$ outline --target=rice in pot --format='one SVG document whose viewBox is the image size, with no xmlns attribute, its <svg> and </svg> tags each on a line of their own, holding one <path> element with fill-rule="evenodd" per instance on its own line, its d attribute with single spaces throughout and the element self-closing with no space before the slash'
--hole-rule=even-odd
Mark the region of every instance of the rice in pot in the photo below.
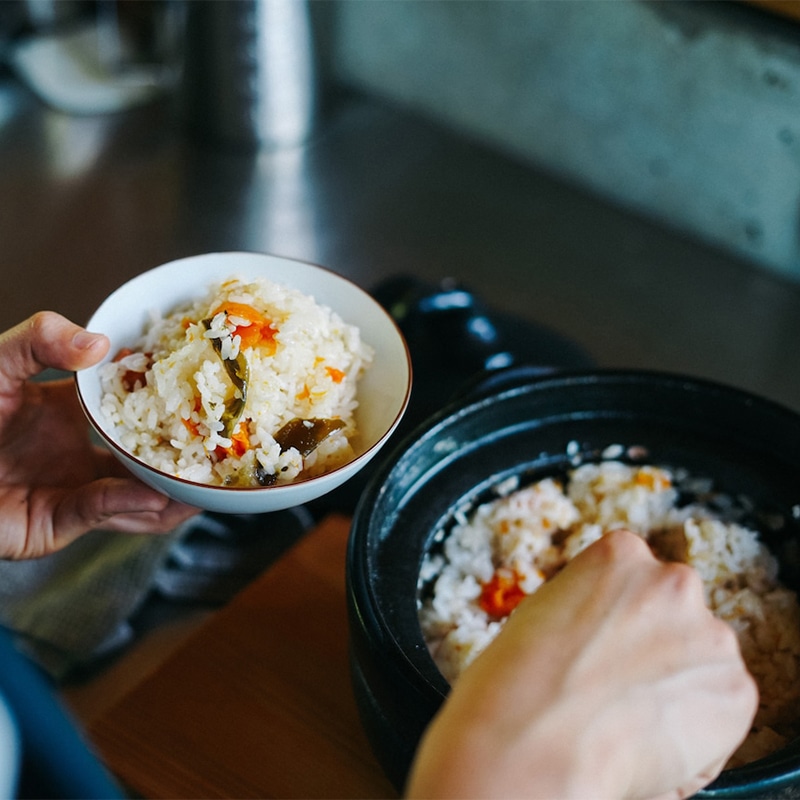
<svg viewBox="0 0 800 800">
<path fill-rule="evenodd" d="M 800 608 L 795 594 L 778 582 L 778 564 L 754 530 L 724 518 L 705 502 L 682 503 L 674 473 L 654 466 L 631 466 L 615 460 L 596 464 L 584 464 L 571 471 L 564 482 L 549 477 L 520 489 L 513 483 L 497 492 L 503 496 L 477 506 L 468 516 L 462 513 L 450 531 L 440 531 L 435 538 L 442 544 L 425 555 L 420 574 L 420 622 L 428 647 L 442 674 L 452 683 L 495 637 L 518 602 L 562 568 L 575 555 L 612 529 L 625 527 L 646 538 L 658 557 L 690 563 L 701 575 L 708 607 L 736 630 L 744 659 L 760 690 L 760 705 L 751 733 L 727 766 L 744 764 L 775 751 L 797 735 L 800 718 Z"/>
<path fill-rule="evenodd" d="M 356 327 L 345 323 L 336 313 L 298 290 L 264 279 L 251 280 L 234 277 L 211 287 L 204 296 L 163 316 L 154 313 L 141 338 L 101 368 L 102 411 L 111 422 L 122 446 L 152 467 L 196 483 L 244 487 L 280 485 L 327 472 L 351 460 L 357 431 L 355 419 L 357 382 L 374 355 Z"/>
</svg>

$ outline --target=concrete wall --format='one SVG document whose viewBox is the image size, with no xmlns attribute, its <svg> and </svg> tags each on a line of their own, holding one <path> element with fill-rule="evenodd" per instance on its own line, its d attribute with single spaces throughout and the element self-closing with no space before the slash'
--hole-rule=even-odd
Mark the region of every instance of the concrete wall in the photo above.
<svg viewBox="0 0 800 800">
<path fill-rule="evenodd" d="M 623 0 L 340 0 L 333 15 L 332 57 L 336 79 L 412 108 L 600 193 L 624 205 L 800 280 L 800 24 L 741 4 Z"/>
</svg>

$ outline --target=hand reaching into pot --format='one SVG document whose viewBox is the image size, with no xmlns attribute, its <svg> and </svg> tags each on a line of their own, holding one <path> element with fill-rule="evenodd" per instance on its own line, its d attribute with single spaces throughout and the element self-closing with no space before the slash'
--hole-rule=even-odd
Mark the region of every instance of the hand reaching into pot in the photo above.
<svg viewBox="0 0 800 800">
<path fill-rule="evenodd" d="M 98 527 L 137 533 L 167 532 L 198 511 L 169 500 L 132 477 L 107 450 L 91 445 L 87 421 L 80 407 L 72 379 L 42 382 L 28 380 L 49 367 L 71 371 L 91 366 L 103 357 L 110 346 L 105 336 L 90 333 L 53 312 L 41 312 L 0 335 L 0 558 L 34 558 L 58 550 L 86 531 Z"/>
<path fill-rule="evenodd" d="M 423 738 L 409 778 L 408 793 L 411 797 L 686 798 L 713 780 L 748 732 L 758 703 L 758 691 L 743 662 L 733 630 L 706 609 L 700 577 L 687 565 L 657 561 L 642 538 L 622 530 L 609 533 L 570 562 L 560 573 L 519 605 L 495 640 L 462 675 Z"/>
</svg>

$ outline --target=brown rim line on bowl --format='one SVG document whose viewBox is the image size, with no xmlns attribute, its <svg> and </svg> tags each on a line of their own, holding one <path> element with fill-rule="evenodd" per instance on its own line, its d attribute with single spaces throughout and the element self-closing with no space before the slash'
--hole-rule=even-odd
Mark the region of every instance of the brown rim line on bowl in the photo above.
<svg viewBox="0 0 800 800">
<path fill-rule="evenodd" d="M 629 370 L 563 373 L 515 382 L 512 369 L 506 382 L 496 381 L 488 392 L 476 391 L 438 414 L 396 446 L 371 477 L 354 515 L 347 557 L 347 593 L 353 685 L 365 730 L 383 767 L 396 786 L 401 788 L 420 736 L 450 689 L 428 652 L 418 617 L 418 582 L 421 564 L 435 537 L 461 509 L 474 507 L 500 483 L 517 476 L 525 483 L 569 470 L 575 464 L 599 460 L 610 445 L 639 446 L 646 463 L 683 468 L 693 475 L 713 478 L 720 492 L 749 497 L 756 508 L 781 517 L 785 525 L 763 539 L 781 565 L 781 580 L 792 589 L 800 587 L 800 464 L 800 414 L 738 389 L 686 376 Z M 758 797 L 800 781 L 800 742 L 796 741 L 767 757 L 726 771 L 700 794 L 709 797 Z"/>
<path fill-rule="evenodd" d="M 76 374 L 77 393 L 87 418 L 114 455 L 142 481 L 173 498 L 196 507 L 224 513 L 262 513 L 308 503 L 348 481 L 378 454 L 399 424 L 408 405 L 412 377 L 410 355 L 402 335 L 391 316 L 369 294 L 344 277 L 316 265 L 262 253 L 228 252 L 198 255 L 170 262 L 148 271 L 123 284 L 102 303 L 86 325 L 88 329 L 106 334 L 112 342 L 108 354 L 101 364 Z M 358 430 L 356 458 L 322 475 L 286 484 L 252 488 L 218 486 L 196 483 L 159 471 L 126 451 L 106 424 L 100 411 L 101 388 L 97 369 L 140 336 L 154 307 L 166 314 L 179 305 L 203 295 L 213 283 L 225 280 L 235 274 L 246 280 L 263 278 L 299 291 L 336 312 L 346 323 L 357 326 L 363 339 L 374 351 L 374 360 L 358 383 L 356 421 Z"/>
</svg>

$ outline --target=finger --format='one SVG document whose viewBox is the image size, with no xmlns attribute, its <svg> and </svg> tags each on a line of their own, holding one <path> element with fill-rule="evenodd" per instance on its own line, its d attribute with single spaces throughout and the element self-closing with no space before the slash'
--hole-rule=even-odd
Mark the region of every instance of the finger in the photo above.
<svg viewBox="0 0 800 800">
<path fill-rule="evenodd" d="M 102 526 L 103 530 L 114 531 L 121 533 L 143 533 L 156 535 L 168 533 L 176 528 L 182 523 L 200 513 L 200 509 L 172 501 L 160 512 L 144 511 L 116 515 L 108 518 Z"/>
<path fill-rule="evenodd" d="M 712 665 L 704 670 L 715 685 L 701 692 L 692 692 L 691 708 L 677 714 L 676 719 L 663 719 L 663 730 L 667 732 L 666 741 L 672 742 L 676 750 L 672 767 L 661 758 L 649 766 L 649 774 L 640 776 L 645 785 L 664 788 L 677 786 L 676 796 L 682 798 L 691 796 L 718 777 L 731 757 L 747 736 L 758 705 L 758 693 L 755 682 L 742 665 L 739 670 L 732 664 L 727 667 L 721 665 L 716 668 Z M 685 780 L 677 785 L 675 778 L 682 771 Z M 676 701 L 670 708 L 676 708 L 682 704 Z M 659 763 L 662 770 L 667 769 L 659 776 Z"/>
<path fill-rule="evenodd" d="M 138 534 L 161 534 L 168 533 L 184 522 L 200 513 L 200 509 L 184 505 L 171 500 L 168 505 L 160 512 L 135 512 L 124 514 L 118 514 L 109 518 L 103 525 L 104 529 L 123 533 Z"/>
<path fill-rule="evenodd" d="M 563 570 L 549 580 L 521 604 L 506 622 L 505 628 L 530 624 L 529 614 L 546 615 L 542 621 L 548 627 L 568 626 L 574 632 L 577 624 L 583 622 L 594 632 L 594 626 L 605 619 L 608 610 L 615 608 L 620 596 L 628 592 L 656 567 L 661 567 L 642 537 L 624 529 L 616 529 L 606 534 L 574 557 Z M 579 618 L 574 618 L 577 606 L 583 609 Z M 630 575 L 630 579 L 620 577 Z"/>
<path fill-rule="evenodd" d="M 702 789 L 706 787 L 720 775 L 725 766 L 727 759 L 721 759 L 696 776 L 677 787 L 651 797 L 650 800 L 685 800 L 693 796 Z"/>
<path fill-rule="evenodd" d="M 134 479 L 124 478 L 102 478 L 69 493 L 62 493 L 55 508 L 48 514 L 52 522 L 52 537 L 55 547 L 59 548 L 91 529 L 102 528 L 132 533 L 165 533 L 198 512 L 197 509 L 178 503 Z M 35 518 L 48 520 L 47 501 L 36 503 L 32 509 Z"/>
<path fill-rule="evenodd" d="M 675 790 L 675 795 L 678 800 L 684 800 L 691 797 L 714 781 L 721 773 L 725 766 L 727 759 L 722 759 L 692 780 L 689 781 Z"/>
<path fill-rule="evenodd" d="M 609 565 L 628 560 L 655 563 L 657 560 L 643 537 L 625 528 L 616 528 L 609 531 L 579 554 L 573 561 L 581 557 L 585 559 L 598 559 Z"/>
<path fill-rule="evenodd" d="M 84 486 L 75 493 L 66 508 L 62 509 L 66 517 L 85 527 L 95 528 L 112 524 L 117 529 L 144 531 L 141 525 L 131 526 L 124 520 L 131 517 L 148 520 L 161 531 L 169 530 L 171 521 L 196 513 L 197 509 L 178 503 L 133 478 L 105 478 Z"/>
<path fill-rule="evenodd" d="M 0 335 L 0 391 L 8 391 L 16 388 L 18 384 L 38 374 L 48 367 L 70 371 L 82 369 L 97 363 L 108 351 L 109 341 L 104 335 L 91 333 L 54 312 L 43 311 L 36 314 Z"/>
</svg>

